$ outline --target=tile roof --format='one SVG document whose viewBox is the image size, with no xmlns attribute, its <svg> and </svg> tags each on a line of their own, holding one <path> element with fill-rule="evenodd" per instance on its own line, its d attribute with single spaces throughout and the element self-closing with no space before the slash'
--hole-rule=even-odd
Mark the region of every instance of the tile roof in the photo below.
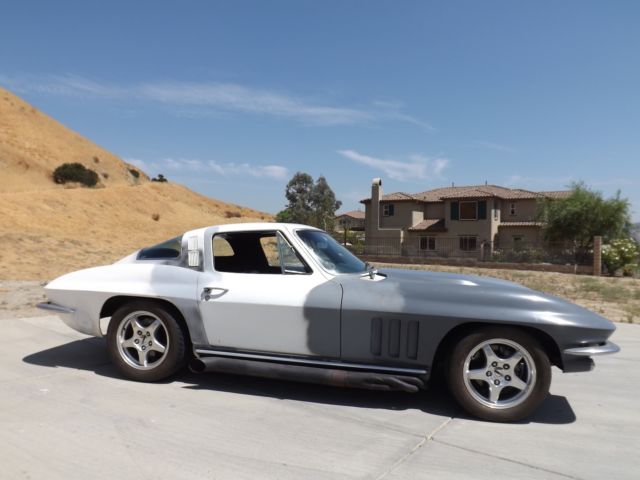
<svg viewBox="0 0 640 480">
<path fill-rule="evenodd" d="M 382 196 L 381 200 L 386 201 L 397 201 L 410 200 L 414 200 L 414 196 L 410 194 L 403 192 L 395 192 L 393 193 L 387 194 Z"/>
<path fill-rule="evenodd" d="M 508 200 L 550 198 L 564 198 L 570 194 L 571 190 L 562 191 L 535 192 L 523 189 L 515 189 L 494 185 L 474 185 L 476 186 L 444 187 L 425 191 L 411 195 L 404 192 L 396 192 L 381 196 L 381 201 L 402 201 L 441 202 L 446 199 L 469 198 L 488 198 L 495 197 L 501 199 Z M 368 198 L 361 201 L 363 204 L 368 202 L 372 199 Z"/>
<path fill-rule="evenodd" d="M 565 198 L 569 196 L 572 192 L 572 190 L 562 190 L 560 191 L 546 191 L 540 192 L 542 195 L 548 198 L 552 198 L 556 199 Z"/>
<path fill-rule="evenodd" d="M 498 226 L 499 228 L 504 227 L 538 227 L 543 225 L 543 223 L 541 222 L 529 221 L 516 221 L 512 222 L 501 222 Z"/>
<path fill-rule="evenodd" d="M 350 211 L 336 215 L 336 219 L 338 217 L 344 216 L 348 216 L 355 219 L 365 219 L 365 212 L 360 210 L 353 210 L 355 211 Z"/>
<path fill-rule="evenodd" d="M 408 230 L 413 231 L 446 231 L 444 219 L 426 219 L 409 228 Z"/>
</svg>

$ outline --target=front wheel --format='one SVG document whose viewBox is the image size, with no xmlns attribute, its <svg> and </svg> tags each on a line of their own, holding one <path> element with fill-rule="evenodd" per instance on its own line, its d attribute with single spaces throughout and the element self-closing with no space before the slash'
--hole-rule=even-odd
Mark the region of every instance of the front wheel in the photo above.
<svg viewBox="0 0 640 480">
<path fill-rule="evenodd" d="M 540 404 L 548 394 L 551 378 L 551 367 L 547 354 L 535 338 L 523 331 L 517 329 L 496 327 L 476 330 L 460 339 L 452 350 L 447 370 L 449 388 L 460 406 L 470 414 L 489 421 L 508 422 L 520 420 L 530 415 Z"/>
<path fill-rule="evenodd" d="M 109 323 L 107 334 L 108 352 L 114 364 L 123 375 L 133 380 L 148 382 L 159 381 L 167 378 L 175 373 L 186 363 L 186 344 L 184 332 L 177 320 L 164 308 L 152 302 L 144 301 L 134 301 L 119 308 L 112 317 Z"/>
</svg>

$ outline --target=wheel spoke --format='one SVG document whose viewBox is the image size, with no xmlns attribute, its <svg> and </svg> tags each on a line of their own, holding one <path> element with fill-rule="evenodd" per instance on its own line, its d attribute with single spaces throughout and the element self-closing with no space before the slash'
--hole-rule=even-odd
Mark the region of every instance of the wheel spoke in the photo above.
<svg viewBox="0 0 640 480">
<path fill-rule="evenodd" d="M 526 389 L 527 388 L 527 384 L 517 376 L 513 375 L 508 385 L 522 391 Z"/>
<path fill-rule="evenodd" d="M 150 350 L 142 350 L 140 347 L 137 351 L 138 357 L 138 361 L 141 366 L 147 366 L 147 359 L 148 351 Z"/>
<path fill-rule="evenodd" d="M 160 353 L 164 353 L 166 349 L 165 345 L 164 345 L 159 342 L 154 338 L 153 337 L 152 344 L 149 348 L 151 348 L 150 349 Z"/>
<path fill-rule="evenodd" d="M 121 344 L 123 348 L 137 348 L 136 344 L 134 343 L 135 337 L 135 335 L 128 339 L 124 340 Z"/>
<path fill-rule="evenodd" d="M 132 326 L 134 336 L 137 335 L 138 330 L 139 331 L 144 330 L 144 328 L 139 322 L 137 317 L 133 317 L 135 318 L 131 318 L 130 322 L 131 328 Z"/>
<path fill-rule="evenodd" d="M 490 366 L 491 362 L 499 360 L 498 359 L 498 358 L 490 344 L 486 344 L 482 349 L 483 352 L 486 358 L 487 366 Z"/>
<path fill-rule="evenodd" d="M 487 381 L 487 370 L 483 368 L 481 369 L 468 370 L 466 373 L 467 379 L 472 380 Z"/>
<path fill-rule="evenodd" d="M 157 328 L 162 326 L 162 322 L 158 319 L 156 319 L 147 327 L 147 331 L 149 331 L 152 337 L 153 336 L 154 336 L 156 332 Z"/>
<path fill-rule="evenodd" d="M 519 351 L 515 351 L 513 355 L 510 357 L 506 359 L 507 363 L 510 365 L 511 369 L 515 369 L 516 365 L 523 359 L 523 353 Z"/>
<path fill-rule="evenodd" d="M 503 387 L 501 386 L 497 386 L 493 384 L 489 383 L 489 401 L 492 403 L 497 403 L 498 401 Z"/>
</svg>

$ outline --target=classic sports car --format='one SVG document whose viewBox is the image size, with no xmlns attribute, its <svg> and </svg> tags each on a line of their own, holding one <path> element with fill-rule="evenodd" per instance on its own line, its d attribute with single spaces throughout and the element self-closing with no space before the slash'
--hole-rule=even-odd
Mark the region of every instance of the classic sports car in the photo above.
<svg viewBox="0 0 640 480">
<path fill-rule="evenodd" d="M 78 271 L 59 277 L 45 286 L 49 301 L 38 306 L 59 313 L 67 325 L 88 335 L 106 336 L 109 355 L 123 376 L 140 381 L 157 381 L 169 377 L 189 363 L 193 371 L 214 371 L 361 388 L 415 392 L 424 388 L 435 370 L 441 368 L 455 399 L 468 413 L 491 421 L 514 421 L 530 415 L 548 394 L 552 364 L 567 372 L 589 371 L 594 365 L 590 356 L 616 352 L 619 348 L 607 340 L 615 328 L 611 322 L 587 310 L 560 299 L 509 282 L 474 276 L 389 269 L 378 271 L 349 252 L 324 231 L 303 225 L 259 223 L 215 226 L 194 230 L 155 246 L 142 249 L 111 265 Z"/>
</svg>

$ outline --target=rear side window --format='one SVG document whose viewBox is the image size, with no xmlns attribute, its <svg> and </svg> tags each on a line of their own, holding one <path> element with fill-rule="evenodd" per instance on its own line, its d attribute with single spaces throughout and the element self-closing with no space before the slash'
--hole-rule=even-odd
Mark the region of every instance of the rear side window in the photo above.
<svg viewBox="0 0 640 480">
<path fill-rule="evenodd" d="M 181 243 L 182 237 L 180 236 L 166 241 L 151 247 L 143 248 L 139 253 L 137 258 L 141 260 L 154 259 L 167 259 L 178 258 L 181 253 Z"/>
</svg>

